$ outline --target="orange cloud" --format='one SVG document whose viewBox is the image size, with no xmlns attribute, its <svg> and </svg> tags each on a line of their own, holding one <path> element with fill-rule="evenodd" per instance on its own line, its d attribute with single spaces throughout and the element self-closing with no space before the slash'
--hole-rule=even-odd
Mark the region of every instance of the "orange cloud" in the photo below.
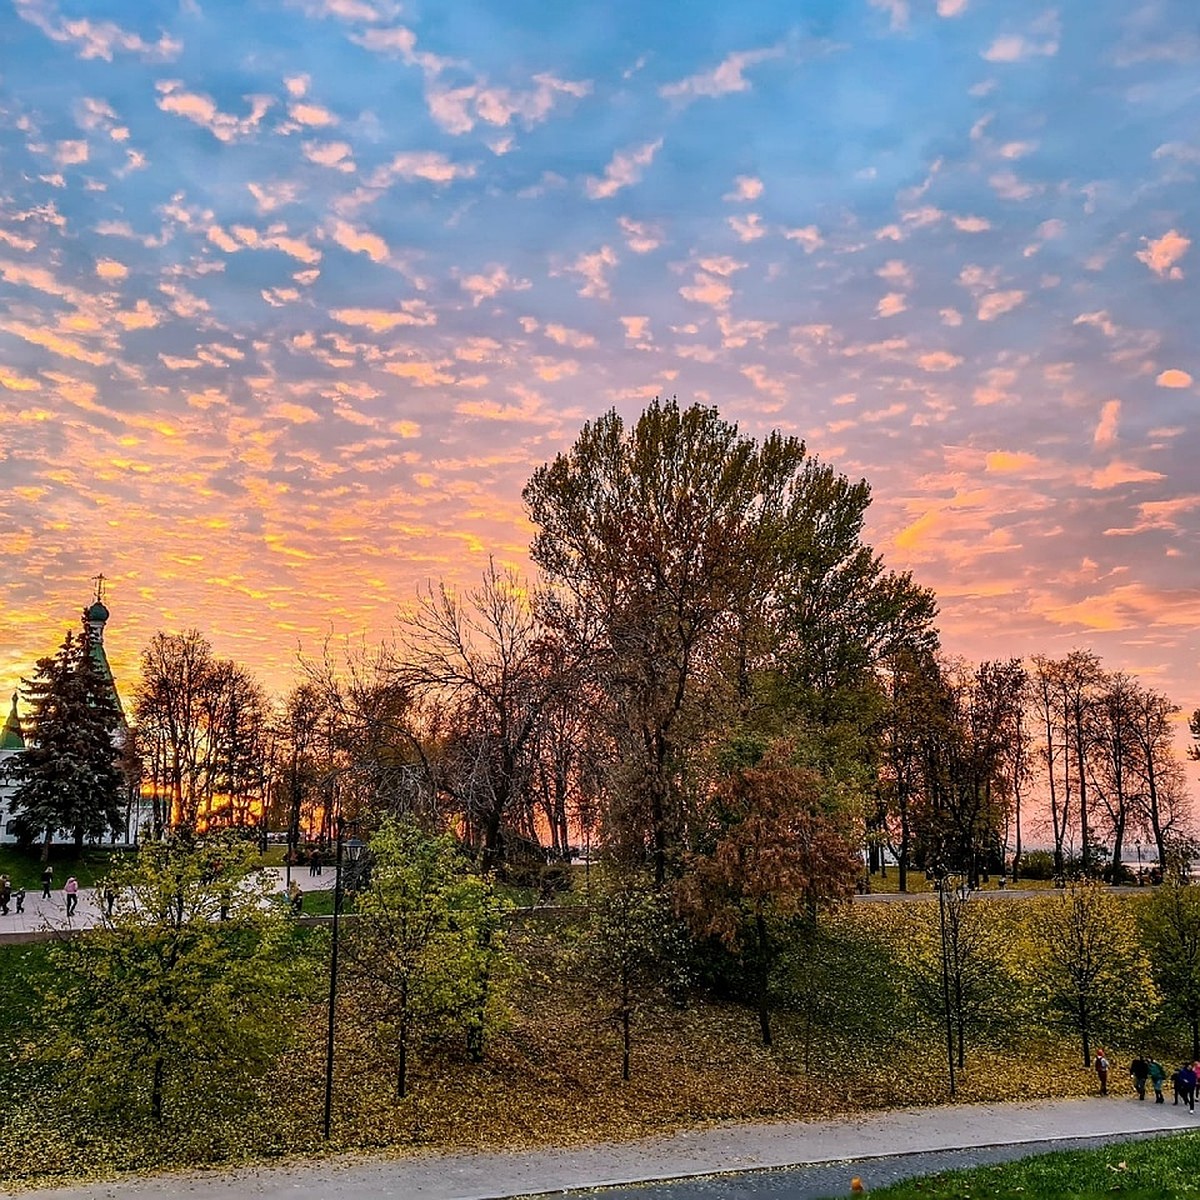
<svg viewBox="0 0 1200 1200">
<path fill-rule="evenodd" d="M 918 365 L 925 371 L 938 373 L 948 371 L 962 364 L 962 358 L 946 351 L 935 351 L 920 355 L 917 360 Z"/>
<path fill-rule="evenodd" d="M 429 327 L 437 323 L 436 313 L 422 300 L 410 300 L 402 303 L 399 311 L 358 308 L 345 308 L 332 310 L 331 315 L 335 320 L 348 325 L 367 328 L 374 332 L 386 332 L 399 326 Z"/>
<path fill-rule="evenodd" d="M 1115 461 L 1106 467 L 1093 472 L 1087 484 L 1094 490 L 1104 490 L 1130 483 L 1150 482 L 1159 481 L 1166 477 L 1161 473 L 1136 467 L 1131 464 Z"/>
<path fill-rule="evenodd" d="M 1035 455 L 1025 452 L 994 451 L 987 454 L 985 461 L 985 469 L 992 473 L 1022 473 L 1038 468 L 1042 465 L 1041 460 Z"/>
<path fill-rule="evenodd" d="M 1047 594 L 1036 597 L 1031 606 L 1036 613 L 1057 624 L 1106 631 L 1163 626 L 1194 628 L 1200 621 L 1200 593 L 1194 589 L 1156 590 L 1136 583 L 1117 586 L 1108 592 L 1092 595 L 1074 603 L 1062 604 Z"/>
<path fill-rule="evenodd" d="M 1176 280 L 1183 279 L 1183 270 L 1176 265 L 1191 245 L 1191 240 L 1173 228 L 1157 239 L 1142 239 L 1145 248 L 1137 252 L 1135 257 L 1161 278 Z"/>
<path fill-rule="evenodd" d="M 1166 388 L 1177 389 L 1190 387 L 1193 382 L 1193 378 L 1188 372 L 1177 369 L 1167 369 L 1160 373 L 1156 378 L 1157 385 Z"/>
<path fill-rule="evenodd" d="M 1096 447 L 1103 448 L 1115 444 L 1121 407 L 1120 400 L 1113 399 L 1106 402 L 1102 409 L 1101 416 L 1094 434 L 1093 443 Z"/>
</svg>

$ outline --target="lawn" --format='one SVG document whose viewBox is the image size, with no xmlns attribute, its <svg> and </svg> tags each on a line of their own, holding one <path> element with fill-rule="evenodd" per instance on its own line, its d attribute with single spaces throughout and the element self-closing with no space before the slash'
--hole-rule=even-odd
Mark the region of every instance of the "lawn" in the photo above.
<svg viewBox="0 0 1200 1200">
<path fill-rule="evenodd" d="M 1200 1195 L 1200 1134 L 1188 1133 L 1177 1136 L 1114 1144 L 1093 1151 L 1066 1151 L 1027 1158 L 1013 1162 L 916 1178 L 870 1193 L 877 1200 L 1027 1200 L 1092 1200 L 1099 1197 L 1119 1197 L 1125 1200 L 1182 1200 Z"/>
<path fill-rule="evenodd" d="M 59 890 L 69 876 L 74 875 L 82 887 L 91 887 L 106 875 L 115 856 L 119 856 L 123 851 L 109 848 L 86 848 L 78 856 L 72 846 L 52 846 L 48 863 L 54 870 L 53 887 Z M 23 884 L 29 892 L 40 892 L 42 871 L 41 848 L 25 850 L 12 845 L 0 846 L 0 872 L 8 875 L 14 886 Z"/>
</svg>

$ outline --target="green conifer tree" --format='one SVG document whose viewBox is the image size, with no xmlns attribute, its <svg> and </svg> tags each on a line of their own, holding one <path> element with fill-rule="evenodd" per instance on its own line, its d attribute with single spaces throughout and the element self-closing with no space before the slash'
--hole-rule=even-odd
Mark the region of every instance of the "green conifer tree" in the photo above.
<svg viewBox="0 0 1200 1200">
<path fill-rule="evenodd" d="M 28 840 L 43 839 L 42 861 L 46 861 L 55 829 L 71 830 L 78 850 L 86 839 L 101 837 L 122 827 L 121 778 L 114 735 L 123 722 L 112 687 L 93 651 L 87 626 L 80 636 L 69 631 L 56 654 L 39 660 L 32 679 L 22 681 L 22 691 L 31 711 L 26 750 L 14 758 L 8 773 L 16 785 L 11 802 L 18 833 Z"/>
</svg>

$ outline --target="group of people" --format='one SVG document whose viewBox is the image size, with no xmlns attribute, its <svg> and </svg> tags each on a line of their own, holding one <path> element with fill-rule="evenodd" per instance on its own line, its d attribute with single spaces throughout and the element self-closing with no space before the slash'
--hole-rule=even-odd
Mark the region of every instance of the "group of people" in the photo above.
<svg viewBox="0 0 1200 1200">
<path fill-rule="evenodd" d="M 24 914 L 24 904 L 27 892 L 23 885 L 13 885 L 7 874 L 0 874 L 0 916 L 10 915 L 10 903 L 16 914 Z M 77 908 L 79 887 L 77 879 L 72 875 L 67 879 L 63 889 L 66 905 L 66 914 L 68 918 L 73 916 Z M 53 880 L 53 868 L 48 864 L 41 873 L 42 899 L 50 900 Z"/>
<path fill-rule="evenodd" d="M 10 911 L 10 903 L 15 904 L 15 913 L 23 913 L 26 893 L 25 888 L 19 885 L 14 888 L 7 874 L 0 874 L 0 915 L 7 916 Z"/>
<path fill-rule="evenodd" d="M 1148 1086 L 1152 1088 L 1156 1103 L 1165 1103 L 1164 1086 L 1168 1079 L 1167 1069 L 1156 1059 L 1139 1053 L 1132 1061 L 1128 1070 L 1139 1100 L 1145 1101 Z M 1198 1089 L 1200 1089 L 1200 1061 L 1181 1064 L 1169 1077 L 1173 1089 L 1175 1106 L 1183 1102 L 1194 1113 Z M 1100 1047 L 1095 1059 L 1095 1067 L 1099 1082 L 1101 1095 L 1108 1095 L 1109 1060 L 1105 1050 Z"/>
</svg>

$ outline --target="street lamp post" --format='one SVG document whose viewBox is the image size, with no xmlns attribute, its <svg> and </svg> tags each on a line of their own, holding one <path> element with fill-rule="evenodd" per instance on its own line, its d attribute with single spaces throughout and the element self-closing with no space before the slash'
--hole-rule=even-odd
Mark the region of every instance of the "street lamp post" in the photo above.
<svg viewBox="0 0 1200 1200">
<path fill-rule="evenodd" d="M 336 836 L 335 878 L 329 983 L 323 1134 L 325 1140 L 329 1140 L 331 1133 L 336 1004 L 338 961 L 339 921 L 343 894 L 342 877 L 343 856 L 345 852 L 351 863 L 356 865 L 364 845 L 358 838 L 345 839 L 345 820 L 340 814 L 335 822 Z"/>
<path fill-rule="evenodd" d="M 939 866 L 933 872 L 933 878 L 938 891 L 942 964 L 943 1003 L 946 1031 L 947 1062 L 950 1100 L 956 1099 L 956 1064 L 953 1014 L 951 1002 L 950 951 L 947 917 L 947 890 L 952 888 L 964 904 L 970 897 L 970 885 L 966 877 L 960 873 L 951 872 Z"/>
<path fill-rule="evenodd" d="M 945 895 L 947 884 L 947 874 L 940 870 L 935 873 L 935 883 L 938 888 L 942 966 L 943 1002 L 946 1030 L 948 1077 L 949 1075 L 949 1092 L 951 1100 L 955 1099 L 956 1088 L 953 1029 L 950 999 L 950 988 Z"/>
</svg>

